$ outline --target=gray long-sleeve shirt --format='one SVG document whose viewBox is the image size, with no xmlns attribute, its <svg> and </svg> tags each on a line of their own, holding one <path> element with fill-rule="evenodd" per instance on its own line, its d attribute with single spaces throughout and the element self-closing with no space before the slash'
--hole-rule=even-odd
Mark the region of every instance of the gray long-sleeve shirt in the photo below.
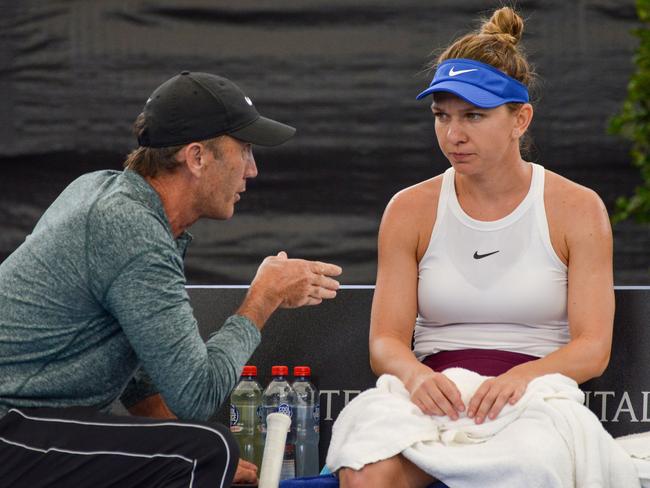
<svg viewBox="0 0 650 488">
<path fill-rule="evenodd" d="M 175 240 L 158 194 L 144 179 L 133 171 L 98 171 L 82 176 L 69 185 L 45 213 L 22 245 L 0 265 L 0 418 L 12 407 L 30 407 L 105 406 L 118 397 L 140 366 L 147 372 L 173 412 L 183 419 L 205 419 L 212 415 L 225 399 L 236 382 L 242 368 L 260 341 L 260 332 L 247 318 L 234 315 L 205 343 L 201 339 L 185 287 L 183 258 L 191 237 L 186 232 Z"/>
</svg>

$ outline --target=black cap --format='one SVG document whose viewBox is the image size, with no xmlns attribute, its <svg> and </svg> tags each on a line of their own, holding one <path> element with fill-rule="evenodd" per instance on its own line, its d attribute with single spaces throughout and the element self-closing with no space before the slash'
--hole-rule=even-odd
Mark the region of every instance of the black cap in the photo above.
<svg viewBox="0 0 650 488">
<path fill-rule="evenodd" d="M 267 118 L 260 116 L 250 99 L 231 81 L 223 77 L 207 73 L 183 71 L 156 88 L 147 101 L 143 110 L 145 118 L 145 127 L 138 139 L 140 146 L 153 147 L 165 147 L 185 144 L 215 137 L 223 134 L 227 134 L 243 141 L 265 146 L 279 145 L 294 136 L 295 128 Z"/>
</svg>

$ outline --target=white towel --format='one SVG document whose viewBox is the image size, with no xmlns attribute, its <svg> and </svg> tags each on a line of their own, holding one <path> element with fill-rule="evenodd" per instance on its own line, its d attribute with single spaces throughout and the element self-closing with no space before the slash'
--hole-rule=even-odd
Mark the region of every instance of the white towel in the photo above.
<svg viewBox="0 0 650 488">
<path fill-rule="evenodd" d="M 645 432 L 621 437 L 615 439 L 632 458 L 635 465 L 643 488 L 650 488 L 650 432 Z"/>
<path fill-rule="evenodd" d="M 388 375 L 380 376 L 376 387 L 360 394 L 342 411 L 334 425 L 326 464 L 333 472 L 345 466 L 358 470 L 363 466 L 401 453 L 425 471 L 453 488 L 511 488 L 557 488 L 639 488 L 640 484 L 636 469 L 630 457 L 603 428 L 595 415 L 583 405 L 584 396 L 574 381 L 562 375 L 556 374 L 537 378 L 530 383 L 524 396 L 514 405 L 506 405 L 497 418 L 477 425 L 463 413 L 456 422 L 446 417 L 424 415 L 410 400 L 408 392 L 398 378 Z M 444 372 L 459 388 L 465 405 L 486 378 L 468 370 L 452 368 Z"/>
</svg>

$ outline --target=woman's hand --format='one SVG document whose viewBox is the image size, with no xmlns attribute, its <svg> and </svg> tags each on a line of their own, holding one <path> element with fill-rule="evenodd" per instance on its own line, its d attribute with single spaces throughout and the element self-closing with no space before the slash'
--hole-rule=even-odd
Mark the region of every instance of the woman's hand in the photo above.
<svg viewBox="0 0 650 488">
<path fill-rule="evenodd" d="M 474 418 L 476 424 L 480 424 L 487 418 L 494 420 L 498 415 L 506 404 L 514 405 L 523 395 L 531 378 L 519 371 L 516 367 L 501 375 L 484 381 L 474 394 L 468 405 L 468 417 Z"/>
<path fill-rule="evenodd" d="M 461 395 L 455 384 L 443 374 L 435 372 L 425 365 L 418 364 L 413 370 L 405 382 L 405 386 L 410 394 L 411 401 L 420 408 L 423 413 L 430 415 L 447 415 L 453 420 L 458 420 L 458 412 L 463 412 L 465 407 L 461 399 Z"/>
</svg>

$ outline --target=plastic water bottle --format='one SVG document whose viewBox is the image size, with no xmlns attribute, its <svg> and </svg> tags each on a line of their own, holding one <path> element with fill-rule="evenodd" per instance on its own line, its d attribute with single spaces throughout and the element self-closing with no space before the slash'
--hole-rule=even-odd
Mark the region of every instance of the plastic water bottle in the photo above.
<svg viewBox="0 0 650 488">
<path fill-rule="evenodd" d="M 261 426 L 259 420 L 258 410 L 261 406 L 262 400 L 262 388 L 256 380 L 257 374 L 257 367 L 248 365 L 243 368 L 240 380 L 231 394 L 230 399 L 230 431 L 234 436 L 239 446 L 241 458 L 254 463 L 260 468 L 264 447 L 264 441 Z"/>
<path fill-rule="evenodd" d="M 316 476 L 319 474 L 319 434 L 320 404 L 318 391 L 310 381 L 311 371 L 309 366 L 295 366 L 293 372 L 295 380 L 292 386 L 296 393 L 295 423 L 296 437 L 296 477 Z"/>
<path fill-rule="evenodd" d="M 281 480 L 295 478 L 295 435 L 294 420 L 295 392 L 287 380 L 288 372 L 288 366 L 272 366 L 272 380 L 264 391 L 262 398 L 263 411 L 263 430 L 266 435 L 266 419 L 269 414 L 277 412 L 285 414 L 292 420 L 287 434 L 281 471 L 280 476 Z"/>
</svg>

